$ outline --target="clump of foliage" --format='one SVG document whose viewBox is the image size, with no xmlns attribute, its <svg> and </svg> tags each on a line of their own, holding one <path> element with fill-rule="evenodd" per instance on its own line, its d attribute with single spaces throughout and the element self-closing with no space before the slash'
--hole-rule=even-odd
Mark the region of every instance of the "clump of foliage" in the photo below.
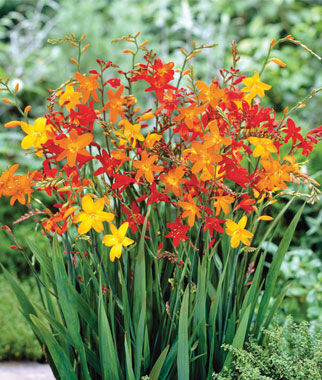
<svg viewBox="0 0 322 380">
<path fill-rule="evenodd" d="M 9 284 L 5 279 L 3 273 L 0 276 L 0 337 L 0 361 L 7 360 L 15 360 L 19 359 L 34 360 L 40 360 L 43 355 L 42 350 L 32 331 L 28 328 L 26 328 L 26 322 L 17 305 L 17 302 L 13 305 L 14 296 Z M 22 282 L 22 287 L 26 293 L 28 293 L 35 302 L 39 300 L 38 292 L 32 285 L 30 280 Z"/>
<path fill-rule="evenodd" d="M 220 374 L 213 374 L 213 380 L 276 380 L 280 379 L 287 380 L 317 380 L 322 379 L 322 336 L 321 332 L 314 333 L 310 332 L 309 323 L 305 322 L 297 324 L 290 318 L 284 327 L 277 326 L 268 330 L 264 330 L 264 345 L 259 345 L 255 340 L 251 340 L 246 344 L 244 349 L 238 349 L 231 346 L 225 345 L 225 349 L 233 353 L 233 367 L 229 370 L 224 369 Z"/>
</svg>

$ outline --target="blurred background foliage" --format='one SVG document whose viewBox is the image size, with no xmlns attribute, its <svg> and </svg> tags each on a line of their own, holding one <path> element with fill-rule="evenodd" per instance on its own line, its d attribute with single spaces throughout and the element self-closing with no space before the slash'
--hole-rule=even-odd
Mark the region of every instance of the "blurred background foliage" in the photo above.
<svg viewBox="0 0 322 380">
<path fill-rule="evenodd" d="M 271 40 L 291 34 L 318 54 L 322 56 L 322 0 L 247 0 L 239 1 L 217 0 L 24 0 L 0 0 L 0 77 L 10 77 L 12 85 L 20 83 L 19 99 L 23 105 L 32 104 L 30 116 L 36 118 L 46 112 L 47 88 L 56 88 L 76 71 L 69 59 L 77 54 L 69 45 L 49 45 L 46 40 L 62 37 L 73 32 L 77 37 L 87 33 L 87 42 L 91 44 L 82 61 L 81 71 L 85 72 L 96 66 L 96 58 L 110 60 L 124 68 L 128 67 L 129 57 L 121 53 L 125 45 L 118 46 L 110 43 L 112 39 L 141 31 L 142 41 L 148 39 L 151 47 L 164 61 L 171 60 L 180 65 L 183 60 L 179 47 L 189 51 L 194 39 L 197 44 L 219 43 L 216 47 L 196 56 L 194 63 L 199 78 L 208 82 L 218 75 L 218 69 L 231 66 L 231 40 L 237 40 L 241 59 L 238 65 L 245 75 L 252 75 L 254 70 L 259 71 Z M 322 314 L 322 261 L 322 201 L 308 206 L 282 269 L 281 284 L 291 283 L 281 315 L 292 314 L 295 320 L 319 321 Z M 263 81 L 273 86 L 262 103 L 272 105 L 278 114 L 287 106 L 291 106 L 303 98 L 314 88 L 320 87 L 322 82 L 321 62 L 300 47 L 286 43 L 275 49 L 272 55 L 287 63 L 286 69 L 273 64 L 268 65 L 263 75 Z M 22 320 L 7 287 L 3 286 L 3 279 L 0 273 L 0 297 L 4 302 L 5 308 L 0 309 L 0 320 L 6 334 L 1 333 L 0 359 L 14 357 L 39 358 L 41 354 L 35 342 L 25 345 L 32 337 L 21 332 L 16 335 L 3 321 L 20 324 Z M 26 156 L 20 148 L 22 132 L 0 128 L 0 171 L 6 169 L 8 165 L 17 162 L 29 170 L 39 167 L 37 161 L 30 155 Z M 19 252 L 9 249 L 11 242 L 1 234 L 0 245 L 0 260 L 13 272 L 25 281 L 31 292 L 29 273 Z M 312 98 L 305 108 L 291 116 L 307 131 L 321 124 L 322 95 Z M 21 206 L 12 208 L 2 198 L 0 209 L 0 223 L 10 225 L 28 210 Z M 307 171 L 321 183 L 322 144 L 311 156 Z M 0 123 L 20 118 L 15 109 L 6 104 L 0 104 Z M 31 224 L 26 221 L 15 226 L 16 234 L 22 238 L 35 232 Z M 280 235 L 297 208 L 297 203 L 281 223 Z M 12 343 L 20 335 L 19 348 L 10 349 Z M 273 241 L 267 248 L 272 255 L 276 248 Z M 9 308 L 12 315 L 3 317 Z M 19 354 L 12 354 L 16 350 Z"/>
</svg>

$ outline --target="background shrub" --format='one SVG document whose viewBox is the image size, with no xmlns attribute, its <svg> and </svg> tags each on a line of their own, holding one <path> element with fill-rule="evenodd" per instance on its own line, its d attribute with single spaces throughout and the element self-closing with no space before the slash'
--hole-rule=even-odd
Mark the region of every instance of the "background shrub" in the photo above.
<svg viewBox="0 0 322 380">
<path fill-rule="evenodd" d="M 309 331 L 309 323 L 303 322 L 298 325 L 290 319 L 283 328 L 277 325 L 270 329 L 264 331 L 264 344 L 261 346 L 252 340 L 246 344 L 244 349 L 237 349 L 230 346 L 225 347 L 233 353 L 233 357 L 234 369 L 230 371 L 223 370 L 221 374 L 214 374 L 213 379 L 220 380 L 275 380 L 279 379 L 288 380 L 318 380 L 322 379 L 322 336 L 321 331 L 313 333 Z"/>
<path fill-rule="evenodd" d="M 15 297 L 9 285 L 6 281 L 3 274 L 0 274 L 0 338 L 0 360 L 15 360 L 19 359 L 32 360 L 40 360 L 43 355 L 42 350 L 31 329 L 26 325 L 26 321 L 18 308 Z M 22 285 L 25 292 L 35 301 L 39 301 L 37 291 L 34 287 L 34 282 L 30 280 L 25 280 Z"/>
</svg>

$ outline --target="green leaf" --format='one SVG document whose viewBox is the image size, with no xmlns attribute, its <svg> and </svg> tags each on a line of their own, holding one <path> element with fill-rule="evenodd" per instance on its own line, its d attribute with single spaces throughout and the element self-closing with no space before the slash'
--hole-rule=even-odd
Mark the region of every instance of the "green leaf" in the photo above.
<svg viewBox="0 0 322 380">
<path fill-rule="evenodd" d="M 206 267 L 208 259 L 207 256 L 203 256 L 202 264 L 198 263 L 198 275 L 197 290 L 195 299 L 194 316 L 194 327 L 198 326 L 197 334 L 199 343 L 198 348 L 198 353 L 201 354 L 207 352 L 207 343 L 206 320 L 206 299 L 207 295 L 206 288 L 207 270 Z M 206 358 L 203 356 L 202 361 L 201 369 L 202 373 L 198 374 L 203 378 L 206 377 L 205 374 Z"/>
<path fill-rule="evenodd" d="M 145 326 L 146 312 L 146 307 L 144 302 L 141 311 L 137 329 L 136 336 L 134 351 L 134 360 L 135 378 L 138 380 L 140 379 L 141 370 L 142 356 L 144 337 Z"/>
<path fill-rule="evenodd" d="M 20 286 L 15 278 L 6 270 L 4 266 L 0 263 L 2 269 L 6 279 L 14 292 L 17 298 L 21 308 L 23 314 L 27 320 L 27 321 L 31 322 L 30 318 L 30 314 L 36 315 L 36 312 L 32 304 L 21 287 Z"/>
<path fill-rule="evenodd" d="M 292 221 L 288 227 L 280 243 L 277 251 L 274 255 L 273 260 L 270 266 L 265 283 L 265 290 L 260 304 L 255 327 L 254 335 L 258 338 L 266 314 L 270 299 L 273 293 L 278 275 L 280 270 L 281 265 L 283 261 L 292 239 L 297 225 L 303 210 L 305 202 L 298 211 L 294 217 Z"/>
<path fill-rule="evenodd" d="M 167 356 L 169 349 L 170 346 L 168 345 L 162 352 L 154 365 L 149 375 L 150 380 L 157 380 L 159 379 L 159 375 L 163 366 L 165 360 Z"/>
<path fill-rule="evenodd" d="M 45 344 L 49 351 L 61 379 L 62 380 L 77 380 L 77 377 L 71 364 L 66 354 L 56 340 L 52 335 L 52 334 L 40 320 L 34 315 L 30 315 L 30 318 L 34 326 L 34 328 L 38 336 L 42 338 L 42 340 Z"/>
<path fill-rule="evenodd" d="M 133 321 L 135 329 L 135 334 L 137 331 L 138 325 L 142 308 L 146 301 L 146 281 L 145 258 L 145 254 L 144 245 L 147 223 L 150 211 L 148 211 L 145 220 L 142 230 L 139 244 L 138 249 L 138 253 L 136 257 L 135 263 L 134 274 L 134 288 L 133 299 L 134 297 L 133 306 Z"/>
<path fill-rule="evenodd" d="M 187 286 L 184 294 L 179 316 L 178 339 L 178 347 L 177 362 L 178 380 L 185 380 L 189 379 L 189 351 L 188 330 L 188 326 L 189 304 L 189 286 Z"/>
<path fill-rule="evenodd" d="M 173 345 L 172 345 L 162 368 L 160 376 L 160 380 L 168 380 L 169 378 L 169 376 L 168 375 L 173 367 L 173 365 L 177 356 L 177 354 L 178 348 L 177 350 L 178 345 L 178 341 L 176 340 Z"/>
<path fill-rule="evenodd" d="M 248 306 L 242 318 L 239 323 L 232 343 L 231 346 L 238 349 L 243 347 L 243 346 L 245 339 L 246 333 L 249 317 L 251 305 L 248 305 Z M 232 352 L 229 352 L 224 363 L 223 367 L 225 367 L 229 369 L 233 359 Z"/>
<path fill-rule="evenodd" d="M 42 252 L 37 246 L 30 238 L 26 237 L 26 241 L 31 251 L 34 255 L 39 263 L 42 270 L 46 273 L 49 278 L 51 283 L 54 287 L 54 291 L 56 292 L 56 285 L 54 272 L 52 262 L 49 255 L 49 252 L 44 250 Z"/>
<path fill-rule="evenodd" d="M 80 356 L 80 361 L 82 368 L 84 379 L 91 380 L 88 369 L 86 355 L 80 333 L 80 325 L 77 308 L 77 302 L 75 302 L 74 290 L 67 275 L 61 251 L 58 243 L 57 236 L 54 236 L 53 243 L 53 263 L 59 299 L 69 333 L 73 340 L 75 348 L 76 348 Z"/>
<path fill-rule="evenodd" d="M 126 362 L 126 364 L 125 362 L 126 368 L 126 379 L 129 380 L 135 380 L 135 377 L 132 366 L 132 361 L 130 349 L 131 348 L 129 343 L 128 342 L 128 336 L 126 333 L 124 336 L 125 358 Z"/>
<path fill-rule="evenodd" d="M 103 378 L 103 380 L 118 380 L 120 379 L 118 371 L 119 363 L 114 341 L 112 335 L 110 327 L 103 304 L 103 299 L 102 292 L 100 291 L 98 311 L 99 316 L 98 321 L 99 348 L 101 367 Z"/>
<path fill-rule="evenodd" d="M 216 326 L 216 322 L 219 303 L 220 299 L 222 296 L 222 285 L 226 275 L 228 260 L 227 260 L 225 264 L 224 269 L 220 276 L 215 296 L 214 300 L 213 300 L 210 308 L 209 317 L 209 325 L 211 326 L 210 333 L 210 341 L 211 343 L 210 347 L 209 364 L 208 373 L 208 377 L 210 377 L 213 371 L 213 366 L 215 346 Z"/>
</svg>

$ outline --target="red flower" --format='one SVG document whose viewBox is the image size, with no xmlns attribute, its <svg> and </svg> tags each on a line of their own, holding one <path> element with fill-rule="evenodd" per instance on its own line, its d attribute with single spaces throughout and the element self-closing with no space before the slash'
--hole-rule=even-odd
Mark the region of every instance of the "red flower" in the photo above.
<svg viewBox="0 0 322 380">
<path fill-rule="evenodd" d="M 121 187 L 121 192 L 123 192 L 130 184 L 135 182 L 135 179 L 132 178 L 127 176 L 127 175 L 118 174 L 114 174 L 113 176 L 115 180 L 115 182 L 116 183 L 112 184 L 112 189 L 120 189 Z"/>
<path fill-rule="evenodd" d="M 121 83 L 120 79 L 116 78 L 112 78 L 106 81 L 108 82 L 105 83 L 108 83 L 112 86 L 110 87 L 116 88 L 120 86 L 121 84 Z"/>
<path fill-rule="evenodd" d="M 79 112 L 76 112 L 76 117 L 79 122 L 82 126 L 88 126 L 88 128 L 92 133 L 94 121 L 97 119 L 97 116 L 94 109 L 93 108 L 94 101 L 90 101 L 90 105 L 88 106 L 81 104 L 76 105 L 76 106 L 79 110 Z"/>
<path fill-rule="evenodd" d="M 129 223 L 129 226 L 132 232 L 132 233 L 136 233 L 138 225 L 143 225 L 145 220 L 145 217 L 141 214 L 140 213 L 140 209 L 135 201 L 133 201 L 131 207 L 131 211 L 125 207 L 123 205 L 122 207 L 122 211 L 129 217 L 124 221 Z M 147 221 L 147 226 L 146 228 L 148 231 L 149 227 L 149 221 Z"/>
<path fill-rule="evenodd" d="M 211 237 L 213 237 L 214 231 L 214 230 L 220 233 L 223 233 L 224 231 L 223 227 L 219 224 L 221 223 L 225 223 L 225 221 L 226 220 L 215 217 L 206 216 L 206 222 L 203 228 L 203 231 L 209 230 L 209 233 Z"/>
<path fill-rule="evenodd" d="M 120 161 L 113 158 L 108 154 L 106 150 L 103 149 L 101 155 L 97 155 L 96 157 L 100 162 L 103 166 L 97 169 L 93 174 L 95 176 L 102 175 L 100 174 L 106 173 L 110 176 L 115 172 L 115 168 L 119 163 Z"/>
<path fill-rule="evenodd" d="M 187 238 L 186 233 L 188 231 L 190 227 L 186 225 L 182 225 L 181 222 L 181 218 L 177 217 L 175 222 L 173 222 L 167 223 L 167 227 L 171 228 L 171 232 L 164 236 L 167 238 L 173 238 L 173 243 L 175 247 L 177 247 L 181 240 L 188 240 L 188 236 Z"/>
<path fill-rule="evenodd" d="M 249 215 L 254 209 L 254 208 L 252 205 L 256 202 L 255 200 L 250 198 L 247 194 L 243 194 L 245 195 L 242 195 L 242 199 L 239 203 L 234 209 L 233 211 L 235 211 L 238 209 L 242 209 L 246 211 Z"/>
<path fill-rule="evenodd" d="M 287 119 L 287 127 L 282 131 L 287 134 L 286 135 L 284 139 L 285 143 L 287 143 L 291 138 L 292 140 L 293 145 L 295 145 L 297 140 L 302 141 L 303 141 L 303 139 L 302 135 L 297 132 L 301 131 L 301 127 L 296 127 L 294 122 L 291 118 Z"/>
</svg>

